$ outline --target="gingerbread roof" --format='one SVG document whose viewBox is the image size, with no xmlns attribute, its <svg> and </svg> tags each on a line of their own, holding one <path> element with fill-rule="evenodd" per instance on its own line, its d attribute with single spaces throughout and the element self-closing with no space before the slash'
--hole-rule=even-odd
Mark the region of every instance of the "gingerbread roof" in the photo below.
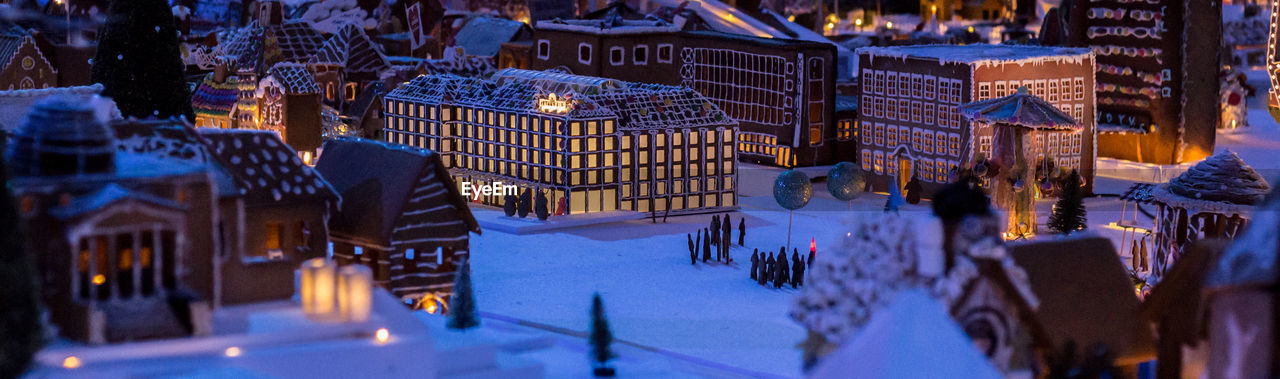
<svg viewBox="0 0 1280 379">
<path fill-rule="evenodd" d="M 238 82 L 235 76 L 228 77 L 222 83 L 218 83 L 213 80 L 214 73 L 208 73 L 192 94 L 192 106 L 196 114 L 203 115 L 225 117 L 231 112 L 237 102 L 238 92 Z"/>
<path fill-rule="evenodd" d="M 936 60 L 943 64 L 988 65 L 1011 64 L 1036 64 L 1048 62 L 1078 62 L 1095 57 L 1089 48 L 1076 48 L 1022 45 L 1004 45 L 974 44 L 972 45 L 921 45 L 874 47 L 864 47 L 856 50 L 859 55 L 865 55 L 872 59 L 886 58 L 899 59 L 911 58 Z"/>
<path fill-rule="evenodd" d="M 332 186 L 312 168 L 302 163 L 294 149 L 285 144 L 276 133 L 263 130 L 199 128 L 197 132 L 217 161 L 230 172 L 235 179 L 240 192 L 250 204 L 270 204 L 317 199 L 329 200 L 340 205 L 342 200 Z"/>
<path fill-rule="evenodd" d="M 339 31 L 324 43 L 314 61 L 320 63 L 328 63 L 342 65 L 347 73 L 369 73 L 376 74 L 391 68 L 388 59 L 362 28 L 347 23 Z"/>
<path fill-rule="evenodd" d="M 1238 212 L 1260 202 L 1270 190 L 1269 183 L 1233 152 L 1225 150 L 1205 159 L 1170 181 L 1152 195 L 1156 201 L 1180 207 L 1217 211 L 1221 213 Z"/>
<path fill-rule="evenodd" d="M 454 36 L 455 46 L 463 47 L 468 54 L 480 56 L 496 56 L 502 43 L 512 41 L 520 37 L 522 33 L 529 28 L 522 22 L 493 17 L 482 17 L 471 18 Z"/>
<path fill-rule="evenodd" d="M 967 117 L 974 121 L 989 124 L 999 124 L 1019 126 L 1032 129 L 1078 129 L 1082 127 L 1077 121 L 1057 107 L 1030 93 L 1026 87 L 1021 87 L 1014 93 L 1003 97 L 972 102 L 960 106 L 959 111 Z"/>
<path fill-rule="evenodd" d="M 484 56 L 465 55 L 455 58 L 433 59 L 423 60 L 419 65 L 418 71 L 428 75 L 448 74 L 464 76 L 483 77 L 491 75 L 497 70 L 494 58 L 490 56 Z"/>
<path fill-rule="evenodd" d="M 23 44 L 27 37 L 23 35 L 4 34 L 0 34 L 0 70 L 4 69 L 14 62 L 14 57 Z"/>
<path fill-rule="evenodd" d="M 183 205 L 168 199 L 162 198 L 148 193 L 127 189 L 115 183 L 110 183 L 94 191 L 74 196 L 66 203 L 49 210 L 49 214 L 62 219 L 68 219 L 95 212 L 111 205 L 126 201 L 132 201 L 172 209 L 187 209 Z"/>
<path fill-rule="evenodd" d="M 1112 243 L 1106 238 L 1086 234 L 1081 236 L 1010 244 L 1010 252 L 1016 262 L 1027 274 L 1034 294 L 1040 301 L 1036 314 L 1054 347 L 1072 339 L 1078 346 L 1089 346 L 1100 342 L 1116 355 L 1118 364 L 1123 365 L 1148 360 L 1154 356 L 1153 339 L 1148 328 L 1138 323 L 1139 301 L 1136 296 L 1133 285 Z"/>
<path fill-rule="evenodd" d="M 125 159 L 134 163 L 148 162 L 166 167 L 176 166 L 209 167 L 220 195 L 238 196 L 239 192 L 235 180 L 226 169 L 217 162 L 195 130 L 185 121 L 175 118 L 156 120 L 138 120 L 133 118 L 113 121 L 110 125 L 115 134 L 118 152 L 117 160 Z M 121 170 L 144 170 L 149 168 L 134 164 L 117 164 Z M 151 159 L 131 159 L 130 156 L 145 156 Z"/>
<path fill-rule="evenodd" d="M 1215 262 L 1204 284 L 1210 292 L 1246 287 L 1265 287 L 1273 285 L 1277 279 L 1277 255 L 1280 250 L 1280 196 L 1273 194 L 1253 214 L 1248 226 L 1242 234 L 1236 237 L 1232 243 Z"/>
<path fill-rule="evenodd" d="M 319 85 L 309 69 L 306 65 L 293 63 L 278 63 L 270 69 L 268 75 L 274 78 L 282 87 L 287 94 L 294 95 L 300 95 L 319 94 L 321 89 Z"/>
<path fill-rule="evenodd" d="M 253 20 L 249 25 L 242 28 L 229 31 L 223 34 L 215 54 L 221 56 L 231 56 L 241 70 L 251 70 L 261 72 L 269 62 L 267 46 L 273 44 L 278 47 L 279 57 L 270 57 L 272 61 L 292 62 L 301 63 L 311 61 L 325 42 L 325 38 L 306 21 L 289 21 L 282 24 L 263 27 Z"/>
<path fill-rule="evenodd" d="M 444 246 L 465 248 L 468 232 L 480 233 L 481 229 L 437 154 L 432 151 L 408 146 L 350 137 L 341 137 L 327 141 L 316 168 L 348 200 L 331 220 L 330 228 L 334 234 L 390 247 L 392 240 L 433 240 Z"/>
</svg>

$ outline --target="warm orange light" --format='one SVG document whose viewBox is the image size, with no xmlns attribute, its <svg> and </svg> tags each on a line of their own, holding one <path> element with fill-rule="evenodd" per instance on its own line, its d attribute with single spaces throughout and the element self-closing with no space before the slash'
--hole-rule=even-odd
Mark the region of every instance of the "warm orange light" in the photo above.
<svg viewBox="0 0 1280 379">
<path fill-rule="evenodd" d="M 236 347 L 232 346 L 234 347 L 229 347 L 224 351 L 224 355 L 228 357 L 232 357 L 232 358 L 240 356 L 242 352 L 240 348 Z"/>
<path fill-rule="evenodd" d="M 423 307 L 425 311 L 431 314 L 436 314 L 439 309 L 438 303 L 433 300 L 426 300 L 425 303 L 426 303 Z"/>
<path fill-rule="evenodd" d="M 893 27 L 893 23 L 890 21 L 886 23 L 886 27 L 890 29 L 894 28 Z"/>
<path fill-rule="evenodd" d="M 376 341 L 380 344 L 385 344 L 389 339 L 389 330 L 385 328 L 381 328 L 376 331 L 375 336 Z"/>
<path fill-rule="evenodd" d="M 81 366 L 82 364 L 81 360 L 75 356 L 68 356 L 63 360 L 62 367 L 69 369 L 75 369 Z"/>
<path fill-rule="evenodd" d="M 95 285 L 101 285 L 105 283 L 106 279 L 105 275 L 100 274 L 96 275 L 92 278 L 92 283 Z"/>
<path fill-rule="evenodd" d="M 863 22 L 861 18 L 854 20 L 855 25 L 860 27 L 861 25 L 862 27 Z"/>
</svg>

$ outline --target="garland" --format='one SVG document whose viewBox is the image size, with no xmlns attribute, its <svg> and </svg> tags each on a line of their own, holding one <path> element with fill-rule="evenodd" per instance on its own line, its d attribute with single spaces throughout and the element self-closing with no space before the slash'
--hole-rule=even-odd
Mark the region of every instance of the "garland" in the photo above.
<svg viewBox="0 0 1280 379">
<path fill-rule="evenodd" d="M 1123 20 L 1126 15 L 1137 21 L 1161 21 L 1163 12 L 1152 11 L 1148 10 L 1132 10 L 1095 7 L 1090 9 L 1087 15 L 1088 19 L 1112 19 L 1118 21 Z"/>
<path fill-rule="evenodd" d="M 1097 66 L 1099 72 L 1120 76 L 1135 76 L 1150 84 L 1161 85 L 1164 81 L 1162 75 L 1154 73 L 1137 70 L 1127 66 L 1122 66 L 1098 63 Z"/>
<path fill-rule="evenodd" d="M 1147 100 L 1135 99 L 1115 99 L 1107 97 L 1101 97 L 1097 99 L 1097 103 L 1105 105 L 1116 105 L 1127 106 L 1137 108 L 1146 108 L 1150 107 L 1150 102 Z"/>
<path fill-rule="evenodd" d="M 1087 34 L 1088 38 L 1092 39 L 1106 36 L 1133 37 L 1141 39 L 1163 39 L 1156 27 L 1133 27 L 1111 26 L 1093 26 L 1088 29 Z"/>
<path fill-rule="evenodd" d="M 1164 51 L 1159 48 L 1146 48 L 1112 45 L 1093 46 L 1094 53 L 1100 56 L 1122 55 L 1130 57 L 1142 58 L 1151 57 L 1156 59 L 1158 63 L 1163 63 L 1161 57 Z"/>
<path fill-rule="evenodd" d="M 1118 92 L 1127 95 L 1142 95 L 1152 99 L 1160 98 L 1161 89 L 1155 86 L 1141 87 L 1117 85 L 1109 83 L 1098 83 L 1095 89 L 1099 92 Z"/>
</svg>

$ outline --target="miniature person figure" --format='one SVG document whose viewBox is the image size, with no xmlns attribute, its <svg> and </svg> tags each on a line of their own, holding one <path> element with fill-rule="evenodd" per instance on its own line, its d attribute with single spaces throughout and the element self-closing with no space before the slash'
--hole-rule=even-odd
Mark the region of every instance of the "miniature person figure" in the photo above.
<svg viewBox="0 0 1280 379">
<path fill-rule="evenodd" d="M 766 278 L 765 283 L 772 283 L 775 278 L 775 270 L 776 262 L 775 257 L 771 254 L 765 254 L 769 256 L 768 257 L 766 262 L 765 273 Z"/>
<path fill-rule="evenodd" d="M 757 269 L 756 276 L 757 283 L 761 286 L 765 286 L 767 281 L 767 260 L 766 256 L 770 254 L 767 252 L 762 252 L 759 257 L 759 264 Z"/>
<path fill-rule="evenodd" d="M 725 245 L 731 245 L 732 243 L 731 235 L 732 227 L 729 214 L 726 213 L 722 219 L 722 228 L 724 232 L 723 240 Z"/>
<path fill-rule="evenodd" d="M 750 276 L 753 280 L 757 279 L 757 273 L 759 264 L 758 249 L 754 249 L 751 258 L 751 267 Z"/>
<path fill-rule="evenodd" d="M 718 232 L 719 232 L 719 215 L 712 215 L 712 227 L 709 228 Z M 713 234 L 712 241 L 712 246 L 719 246 L 719 233 Z"/>
<path fill-rule="evenodd" d="M 807 260 L 806 261 L 807 266 L 808 264 L 808 268 L 811 268 L 814 260 L 815 260 L 816 256 L 816 243 L 815 243 L 811 241 L 811 247 L 809 255 Z"/>
<path fill-rule="evenodd" d="M 738 238 L 738 242 L 739 246 L 745 246 L 744 242 L 745 234 L 745 218 L 740 218 L 738 227 L 739 231 Z"/>
<path fill-rule="evenodd" d="M 804 285 L 804 261 L 800 259 L 800 251 L 791 251 L 791 288 L 796 288 Z"/>
<path fill-rule="evenodd" d="M 693 238 L 691 234 L 687 234 L 688 245 L 688 249 L 690 256 L 691 260 L 691 264 L 696 265 L 697 260 L 696 249 Z"/>
<path fill-rule="evenodd" d="M 702 261 L 705 263 L 711 259 L 711 244 L 712 234 L 704 228 L 703 233 L 707 236 L 703 242 L 703 257 Z"/>
<path fill-rule="evenodd" d="M 729 223 L 726 222 L 721 224 L 723 227 L 721 239 L 722 242 L 720 246 L 726 264 L 730 262 L 731 258 L 729 254 L 731 243 L 731 227 Z M 726 219 L 728 217 L 726 214 Z"/>
<path fill-rule="evenodd" d="M 784 251 L 779 253 L 778 260 L 777 258 L 778 263 L 776 268 L 777 272 L 775 279 L 775 288 L 781 288 L 789 282 L 789 265 L 787 256 Z"/>
</svg>

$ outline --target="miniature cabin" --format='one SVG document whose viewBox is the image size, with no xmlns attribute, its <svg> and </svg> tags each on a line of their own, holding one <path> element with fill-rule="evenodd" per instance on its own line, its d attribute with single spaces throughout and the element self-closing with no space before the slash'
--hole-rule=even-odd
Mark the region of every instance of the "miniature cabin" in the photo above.
<svg viewBox="0 0 1280 379">
<path fill-rule="evenodd" d="M 469 259 L 469 235 L 481 231 L 467 204 L 438 154 L 429 150 L 355 138 L 337 138 L 327 142 L 316 168 L 347 200 L 331 220 L 330 243 L 332 256 L 341 264 L 356 263 L 368 266 L 373 270 L 375 282 L 406 302 L 432 309 L 426 302 L 435 301 L 444 307 L 451 293 L 458 265 Z"/>
</svg>

